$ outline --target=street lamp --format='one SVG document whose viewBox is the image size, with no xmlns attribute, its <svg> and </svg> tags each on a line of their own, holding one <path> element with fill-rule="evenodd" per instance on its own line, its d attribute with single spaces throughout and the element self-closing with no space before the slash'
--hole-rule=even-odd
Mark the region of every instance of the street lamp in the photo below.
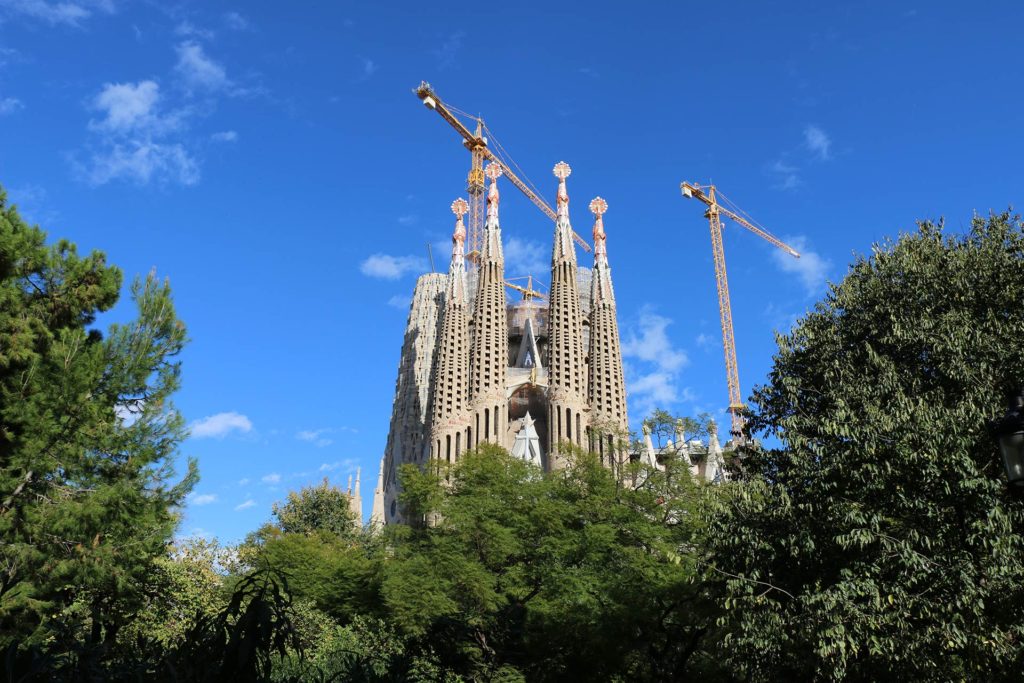
<svg viewBox="0 0 1024 683">
<path fill-rule="evenodd" d="M 994 421 L 992 425 L 994 434 L 998 439 L 1008 479 L 1010 485 L 1016 487 L 1024 487 L 1024 388 L 1020 393 L 1010 399 L 1007 414 L 1000 419 Z"/>
</svg>

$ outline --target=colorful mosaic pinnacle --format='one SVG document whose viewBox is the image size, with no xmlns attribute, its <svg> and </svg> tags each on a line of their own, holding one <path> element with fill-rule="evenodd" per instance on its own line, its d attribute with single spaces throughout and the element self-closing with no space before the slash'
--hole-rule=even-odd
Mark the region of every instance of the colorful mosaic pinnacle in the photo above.
<svg viewBox="0 0 1024 683">
<path fill-rule="evenodd" d="M 607 257 L 606 244 L 606 235 L 604 231 L 603 220 L 603 215 L 607 210 L 608 206 L 606 200 L 600 197 L 596 197 L 590 202 L 589 207 L 590 211 L 595 215 L 595 221 L 593 231 L 594 251 L 595 257 L 600 256 Z"/>
<path fill-rule="evenodd" d="M 463 220 L 463 216 L 467 214 L 469 210 L 468 203 L 462 198 L 457 198 L 451 205 L 451 211 L 456 215 L 457 220 L 453 237 L 453 242 L 464 242 L 466 235 L 466 231 Z"/>
<path fill-rule="evenodd" d="M 497 213 L 500 197 L 497 186 L 497 179 L 503 175 L 503 171 L 499 165 L 492 162 L 485 168 L 485 174 L 491 181 L 487 196 L 487 217 L 497 219 Z"/>
</svg>

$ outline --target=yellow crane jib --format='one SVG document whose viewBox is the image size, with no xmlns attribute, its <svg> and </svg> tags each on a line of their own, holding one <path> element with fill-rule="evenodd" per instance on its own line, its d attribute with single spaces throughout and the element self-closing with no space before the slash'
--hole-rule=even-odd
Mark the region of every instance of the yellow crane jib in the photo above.
<svg viewBox="0 0 1024 683">
<path fill-rule="evenodd" d="M 735 211 L 722 205 L 720 200 L 732 204 L 714 185 L 702 186 L 696 183 L 684 182 L 680 185 L 682 196 L 697 199 L 707 206 L 704 217 L 708 219 L 711 235 L 723 340 L 723 345 L 729 393 L 729 410 L 731 417 L 731 432 L 738 441 L 743 439 L 744 420 L 741 413 L 744 407 L 738 372 L 738 366 L 722 235 L 721 215 L 725 216 L 796 258 L 801 257 L 798 252 L 749 219 L 739 215 L 740 209 L 734 205 Z"/>
<path fill-rule="evenodd" d="M 541 197 L 509 167 L 507 163 L 488 147 L 488 138 L 483 135 L 484 124 L 482 118 L 476 117 L 476 129 L 473 133 L 442 100 L 427 82 L 423 81 L 413 92 L 418 96 L 426 107 L 436 112 L 456 130 L 463 139 L 463 145 L 471 152 L 471 167 L 467 177 L 467 191 L 470 195 L 470 216 L 468 234 L 468 244 L 469 252 L 479 251 L 481 245 L 485 208 L 483 161 L 490 160 L 498 165 L 506 178 L 552 220 L 556 220 L 556 213 L 545 200 Z M 574 232 L 573 239 L 587 252 L 591 251 L 590 247 L 584 239 Z"/>
</svg>

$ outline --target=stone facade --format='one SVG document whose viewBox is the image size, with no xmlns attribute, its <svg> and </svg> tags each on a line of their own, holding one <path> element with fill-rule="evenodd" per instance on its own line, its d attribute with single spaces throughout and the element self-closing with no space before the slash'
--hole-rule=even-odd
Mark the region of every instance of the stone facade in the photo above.
<svg viewBox="0 0 1024 683">
<path fill-rule="evenodd" d="M 466 203 L 458 199 L 452 207 L 457 217 L 449 273 L 423 275 L 417 282 L 403 344 L 389 434 L 382 467 L 381 507 L 386 523 L 403 522 L 398 504 L 396 470 L 403 463 L 424 464 L 429 458 L 451 463 L 482 442 L 495 443 L 549 471 L 565 465 L 558 445 L 568 443 L 597 452 L 609 467 L 625 461 L 624 438 L 628 423 L 618 328 L 602 216 L 607 206 L 602 199 L 590 204 L 596 215 L 594 271 L 578 266 L 569 214 L 568 165 L 561 163 L 554 168 L 558 183 L 558 204 L 551 264 L 549 302 L 530 296 L 513 303 L 507 302 L 497 183 L 501 171 L 493 165 L 486 170 L 490 181 L 483 244 L 473 270 L 467 270 L 464 252 L 465 230 L 462 223 Z"/>
</svg>

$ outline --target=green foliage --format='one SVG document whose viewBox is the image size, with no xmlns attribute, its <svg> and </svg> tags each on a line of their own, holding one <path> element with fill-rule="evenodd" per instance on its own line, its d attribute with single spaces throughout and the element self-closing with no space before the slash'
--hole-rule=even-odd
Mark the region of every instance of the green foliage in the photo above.
<svg viewBox="0 0 1024 683">
<path fill-rule="evenodd" d="M 155 558 L 143 606 L 132 621 L 121 630 L 119 637 L 127 649 L 134 642 L 141 639 L 168 648 L 180 645 L 187 634 L 199 620 L 211 618 L 222 608 L 225 601 L 225 572 L 234 560 L 235 550 L 201 538 L 193 538 L 176 542 L 165 556 Z"/>
<path fill-rule="evenodd" d="M 156 673 L 168 680 L 202 682 L 233 682 L 269 680 L 274 672 L 291 653 L 296 653 L 301 661 L 303 653 L 302 642 L 293 622 L 292 604 L 285 577 L 271 570 L 255 572 L 243 578 L 236 587 L 226 607 L 213 615 L 204 615 L 187 634 L 181 645 L 164 656 Z M 300 675 L 285 680 L 304 680 Z"/>
<path fill-rule="evenodd" d="M 111 326 L 107 337 L 90 327 L 98 314 L 111 308 L 118 298 L 122 275 L 98 251 L 82 258 L 66 240 L 45 247 L 43 231 L 25 224 L 0 189 L 0 646 L 42 644 L 58 652 L 77 652 L 83 667 L 105 658 L 115 646 L 118 630 L 143 606 L 157 557 L 162 557 L 177 522 L 177 510 L 196 480 L 194 464 L 177 484 L 170 464 L 185 433 L 183 421 L 169 399 L 180 383 L 177 357 L 186 342 L 185 329 L 175 314 L 169 287 L 152 276 L 134 282 L 130 292 L 139 312 L 133 322 Z"/>
<path fill-rule="evenodd" d="M 486 445 L 465 457 L 447 473 L 403 471 L 404 503 L 417 506 L 436 523 L 422 527 L 394 546 L 394 559 L 386 564 L 382 593 L 392 622 L 410 641 L 432 644 L 441 661 L 453 672 L 470 679 L 537 680 L 633 678 L 655 680 L 714 670 L 714 661 L 706 655 L 704 638 L 713 625 L 714 601 L 698 580 L 703 570 L 690 552 L 700 533 L 694 522 L 706 489 L 691 482 L 688 468 L 671 463 L 666 473 L 632 466 L 627 486 L 589 454 L 574 452 L 571 465 L 561 473 L 545 474 L 496 447 Z M 435 510 L 423 508 L 424 501 L 441 501 Z"/>
<path fill-rule="evenodd" d="M 730 487 L 719 511 L 709 517 L 717 567 L 730 575 L 727 629 L 722 651 L 736 671 L 756 679 L 846 677 L 855 679 L 978 680 L 1016 679 L 1024 665 L 1024 504 L 1008 492 L 994 441 L 985 422 L 1005 410 L 1005 393 L 1024 384 L 1024 238 L 1020 218 L 1006 213 L 975 219 L 967 236 L 947 236 L 940 225 L 922 223 L 918 232 L 875 247 L 870 257 L 856 260 L 845 279 L 780 342 L 768 384 L 754 391 L 751 429 L 782 439 L 783 448 L 751 451 L 744 464 L 748 482 Z"/>
<path fill-rule="evenodd" d="M 297 492 L 290 491 L 284 504 L 274 503 L 272 510 L 280 528 L 284 533 L 311 534 L 320 531 L 341 536 L 351 536 L 358 528 L 361 521 L 356 519 L 349 508 L 349 500 L 347 494 L 337 487 L 331 486 L 325 477 L 320 485 L 304 487 Z"/>
</svg>

